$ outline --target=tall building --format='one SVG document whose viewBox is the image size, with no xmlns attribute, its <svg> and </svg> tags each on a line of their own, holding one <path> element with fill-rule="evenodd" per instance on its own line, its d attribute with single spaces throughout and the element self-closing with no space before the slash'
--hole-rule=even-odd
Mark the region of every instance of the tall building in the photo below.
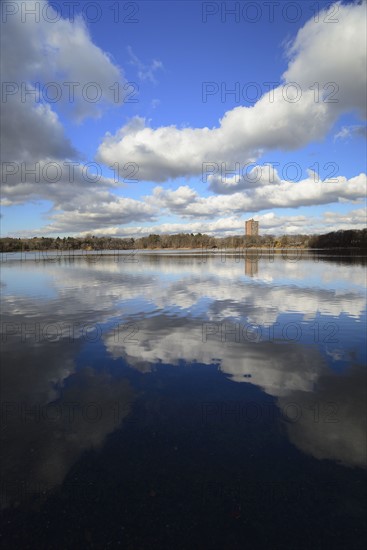
<svg viewBox="0 0 367 550">
<path fill-rule="evenodd" d="M 258 236 L 259 232 L 259 222 L 252 219 L 245 221 L 245 235 L 248 236 Z"/>
</svg>

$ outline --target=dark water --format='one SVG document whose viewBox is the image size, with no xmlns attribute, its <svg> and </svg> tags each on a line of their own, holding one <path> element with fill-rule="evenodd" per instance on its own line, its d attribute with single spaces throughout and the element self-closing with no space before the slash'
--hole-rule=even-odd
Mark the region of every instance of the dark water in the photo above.
<svg viewBox="0 0 367 550">
<path fill-rule="evenodd" d="M 286 549 L 365 548 L 366 539 L 366 304 L 365 267 L 360 260 L 311 258 L 294 261 L 280 257 L 256 259 L 146 254 L 127 258 L 62 258 L 55 261 L 5 261 L 2 265 L 2 476 L 1 481 L 2 537 L 5 547 L 26 548 L 223 549 L 282 548 Z"/>
</svg>

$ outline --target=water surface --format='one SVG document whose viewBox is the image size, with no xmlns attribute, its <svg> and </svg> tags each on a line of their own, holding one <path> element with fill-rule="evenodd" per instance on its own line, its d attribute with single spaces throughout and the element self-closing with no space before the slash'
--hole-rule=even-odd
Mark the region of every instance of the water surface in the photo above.
<svg viewBox="0 0 367 550">
<path fill-rule="evenodd" d="M 2 262 L 2 485 L 3 541 L 24 548 L 101 548 L 156 549 L 329 548 L 365 548 L 366 457 L 366 268 L 362 259 L 277 256 L 240 258 L 234 255 L 170 254 L 147 254 L 21 259 L 13 255 Z"/>
</svg>

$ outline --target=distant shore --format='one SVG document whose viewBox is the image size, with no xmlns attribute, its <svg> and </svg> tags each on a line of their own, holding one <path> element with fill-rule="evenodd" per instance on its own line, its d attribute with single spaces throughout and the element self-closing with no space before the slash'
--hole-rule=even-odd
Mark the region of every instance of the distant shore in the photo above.
<svg viewBox="0 0 367 550">
<path fill-rule="evenodd" d="M 272 252 L 288 250 L 294 250 L 313 251 L 317 250 L 340 251 L 367 251 L 367 229 L 353 229 L 351 230 L 341 230 L 319 235 L 307 235 L 301 234 L 289 236 L 257 235 L 252 236 L 240 235 L 217 237 L 199 233 L 157 234 L 137 238 L 103 237 L 92 235 L 81 237 L 42 237 L 24 238 L 4 237 L 0 238 L 0 251 L 4 253 L 23 252 L 44 252 L 53 250 L 60 251 L 82 251 L 86 252 L 97 251 L 130 251 L 134 250 L 165 251 L 180 251 L 200 250 L 208 252 L 243 250 L 267 250 Z"/>
</svg>

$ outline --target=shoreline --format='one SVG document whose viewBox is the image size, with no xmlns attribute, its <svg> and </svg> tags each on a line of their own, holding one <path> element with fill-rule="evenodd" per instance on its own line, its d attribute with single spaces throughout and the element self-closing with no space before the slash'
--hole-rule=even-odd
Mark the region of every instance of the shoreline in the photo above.
<svg viewBox="0 0 367 550">
<path fill-rule="evenodd" d="M 20 250 L 0 251 L 0 258 L 7 254 L 16 255 L 37 255 L 46 259 L 48 255 L 63 257 L 73 256 L 77 257 L 90 256 L 102 256 L 131 255 L 147 254 L 151 253 L 164 255 L 172 253 L 194 254 L 219 256 L 228 255 L 241 255 L 246 256 L 260 251 L 269 255 L 280 254 L 287 252 L 294 252 L 302 254 L 321 254 L 323 253 L 328 254 L 332 253 L 336 255 L 345 254 L 359 254 L 362 256 L 367 256 L 367 249 L 360 247 L 355 247 L 343 248 L 339 247 L 319 248 L 287 247 L 271 247 L 267 246 L 253 247 L 248 247 L 244 246 L 235 248 L 228 247 L 204 248 L 179 247 L 175 248 L 151 248 L 111 249 L 43 249 Z"/>
</svg>

